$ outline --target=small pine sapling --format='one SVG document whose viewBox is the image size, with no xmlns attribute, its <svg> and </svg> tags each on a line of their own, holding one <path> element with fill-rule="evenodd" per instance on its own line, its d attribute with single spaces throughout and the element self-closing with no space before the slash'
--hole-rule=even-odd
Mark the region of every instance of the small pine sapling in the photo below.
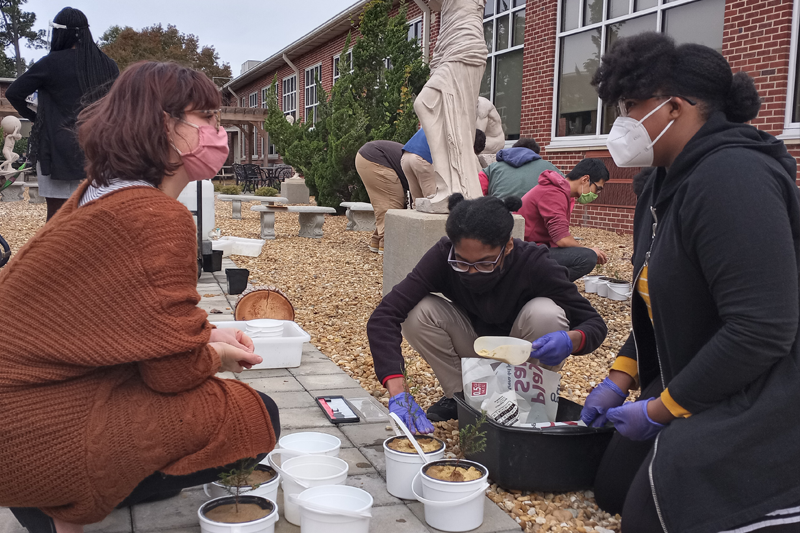
<svg viewBox="0 0 800 533">
<path fill-rule="evenodd" d="M 257 489 L 260 485 L 259 483 L 253 484 L 250 481 L 250 477 L 253 473 L 255 469 L 255 465 L 247 467 L 248 461 L 243 459 L 237 462 L 235 468 L 227 472 L 221 473 L 219 476 L 222 484 L 226 491 L 234 497 L 235 501 L 235 513 L 239 514 L 239 504 L 242 491 L 246 488 L 253 490 Z"/>
<path fill-rule="evenodd" d="M 486 447 L 486 431 L 480 431 L 481 426 L 486 422 L 487 418 L 486 411 L 481 411 L 480 415 L 476 420 L 475 424 L 467 425 L 459 431 L 459 446 L 464 457 L 483 452 Z M 457 458 L 455 468 L 451 477 L 451 481 L 460 481 L 462 476 L 456 470 L 460 465 L 462 458 Z"/>
<path fill-rule="evenodd" d="M 406 389 L 409 395 L 404 397 L 404 399 L 399 403 L 405 408 L 412 418 L 413 423 L 413 427 L 409 427 L 409 430 L 414 434 L 418 434 L 417 424 L 420 414 L 420 410 L 414 409 L 413 397 L 418 391 L 418 387 L 416 386 L 409 388 L 409 382 L 411 382 L 407 369 L 407 367 L 404 363 L 402 373 Z"/>
</svg>

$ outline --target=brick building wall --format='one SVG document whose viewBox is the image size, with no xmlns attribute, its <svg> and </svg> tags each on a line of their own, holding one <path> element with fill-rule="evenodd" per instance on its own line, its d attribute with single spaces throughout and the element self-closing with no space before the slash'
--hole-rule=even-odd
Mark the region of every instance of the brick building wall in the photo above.
<svg viewBox="0 0 800 533">
<path fill-rule="evenodd" d="M 297 111 L 296 115 L 298 120 L 304 119 L 305 109 L 305 70 L 316 65 L 321 65 L 321 75 L 320 82 L 324 90 L 329 93 L 333 85 L 333 57 L 342 52 L 347 38 L 348 32 L 333 36 L 323 45 L 304 55 L 290 59 L 298 69 L 297 90 Z M 258 107 L 262 105 L 262 89 L 269 87 L 277 75 L 277 89 L 279 102 L 282 104 L 283 93 L 282 80 L 295 74 L 286 63 L 280 68 L 267 73 L 248 84 L 235 90 L 239 101 L 230 103 L 241 107 L 241 99 L 245 98 L 245 106 L 249 108 L 249 95 L 256 91 Z M 420 8 L 413 2 L 407 2 L 407 20 L 411 21 L 422 16 Z M 437 13 L 431 29 L 430 49 L 432 53 L 439 27 L 439 18 Z M 360 36 L 356 25 L 351 28 L 351 47 Z M 263 153 L 260 144 L 256 146 L 257 154 L 257 159 L 263 160 Z M 400 8 L 394 8 L 390 15 L 395 16 Z"/>
<path fill-rule="evenodd" d="M 776 136 L 783 132 L 788 83 L 793 2 L 789 0 L 727 0 L 725 8 L 723 42 L 723 54 L 730 63 L 734 72 L 743 70 L 753 78 L 764 101 L 759 116 L 752 124 Z M 589 150 L 568 150 L 546 151 L 551 138 L 553 116 L 557 26 L 557 1 L 548 1 L 529 5 L 526 17 L 525 49 L 523 64 L 524 81 L 522 98 L 521 136 L 535 138 L 542 147 L 542 156 L 567 173 L 583 157 L 597 157 L 610 158 L 607 152 L 600 153 Z M 572 224 L 624 232 L 632 232 L 633 206 L 606 205 L 603 193 L 592 205 L 576 206 L 572 216 Z M 625 179 L 619 179 L 621 171 L 605 160 L 611 171 L 611 185 L 631 188 L 629 171 L 624 174 Z M 792 155 L 800 160 L 800 142 L 788 139 L 787 147 Z"/>
</svg>

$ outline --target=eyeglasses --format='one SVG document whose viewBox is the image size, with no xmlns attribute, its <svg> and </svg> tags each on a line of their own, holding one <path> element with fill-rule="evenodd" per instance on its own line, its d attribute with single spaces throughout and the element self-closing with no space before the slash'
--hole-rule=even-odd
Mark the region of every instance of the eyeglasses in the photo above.
<svg viewBox="0 0 800 533">
<path fill-rule="evenodd" d="M 495 261 L 481 261 L 473 263 L 461 260 L 455 258 L 454 246 L 452 244 L 448 258 L 448 262 L 454 271 L 463 273 L 469 271 L 471 267 L 475 268 L 477 272 L 484 273 L 492 273 L 496 268 L 498 263 L 502 257 L 506 247 L 504 245 Z"/>
<path fill-rule="evenodd" d="M 625 98 L 620 99 L 616 105 L 617 113 L 619 117 L 628 117 L 630 110 L 637 104 L 635 103 L 654 98 L 681 98 L 694 107 L 696 102 L 686 97 L 678 95 L 653 95 L 646 98 L 636 100 Z"/>
<path fill-rule="evenodd" d="M 197 110 L 193 112 L 203 115 L 214 115 L 216 122 L 216 129 L 218 132 L 221 125 L 221 109 L 217 109 L 213 110 Z"/>
</svg>

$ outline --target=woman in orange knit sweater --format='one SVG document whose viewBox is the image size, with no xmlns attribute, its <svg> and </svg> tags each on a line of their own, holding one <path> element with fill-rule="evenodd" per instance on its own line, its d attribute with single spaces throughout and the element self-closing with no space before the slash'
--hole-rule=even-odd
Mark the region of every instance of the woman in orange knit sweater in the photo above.
<svg viewBox="0 0 800 533">
<path fill-rule="evenodd" d="M 13 316 L 25 327 L 24 334 L 4 336 L 0 352 L 0 506 L 8 506 L 31 533 L 75 533 L 107 516 L 115 507 L 166 497 L 186 487 L 214 481 L 223 467 L 243 458 L 254 458 L 273 449 L 279 432 L 278 410 L 273 401 L 241 382 L 215 378 L 217 371 L 236 371 L 261 361 L 247 336 L 211 328 L 196 291 L 196 229 L 189 211 L 175 199 L 190 181 L 212 178 L 228 156 L 227 136 L 219 124 L 220 95 L 216 87 L 201 73 L 172 64 L 142 62 L 125 70 L 106 97 L 85 110 L 79 118 L 79 138 L 87 160 L 87 179 L 54 217 L 21 250 L 0 275 L 0 316 Z"/>
</svg>

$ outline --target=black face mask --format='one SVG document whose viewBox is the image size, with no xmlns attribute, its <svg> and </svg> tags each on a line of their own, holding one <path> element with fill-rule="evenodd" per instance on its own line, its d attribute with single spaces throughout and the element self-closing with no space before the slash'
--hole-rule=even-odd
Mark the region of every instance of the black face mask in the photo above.
<svg viewBox="0 0 800 533">
<path fill-rule="evenodd" d="M 489 273 L 484 273 L 478 272 L 470 274 L 468 273 L 459 273 L 459 280 L 471 293 L 482 294 L 489 291 L 494 288 L 504 275 L 504 270 L 502 266 Z"/>
</svg>

